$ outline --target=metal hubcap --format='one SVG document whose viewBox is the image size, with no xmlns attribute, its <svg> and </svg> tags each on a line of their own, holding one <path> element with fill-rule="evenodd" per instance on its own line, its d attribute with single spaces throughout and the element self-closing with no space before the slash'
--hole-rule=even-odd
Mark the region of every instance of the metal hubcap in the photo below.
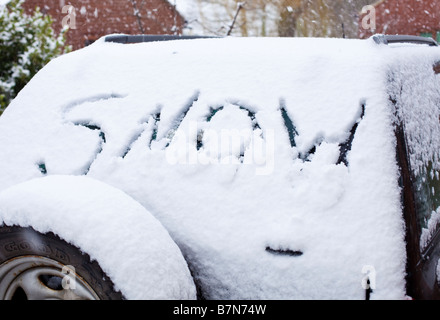
<svg viewBox="0 0 440 320">
<path fill-rule="evenodd" d="M 72 267 L 66 266 L 54 260 L 45 257 L 37 256 L 24 256 L 11 259 L 0 265 L 0 300 L 13 300 L 17 299 L 34 300 L 98 300 L 99 298 L 90 286 L 76 273 Z"/>
</svg>

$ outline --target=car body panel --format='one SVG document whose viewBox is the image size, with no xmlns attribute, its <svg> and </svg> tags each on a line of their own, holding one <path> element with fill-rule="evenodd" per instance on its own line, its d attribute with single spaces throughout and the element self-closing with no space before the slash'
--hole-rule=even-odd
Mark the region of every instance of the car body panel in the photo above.
<svg viewBox="0 0 440 320">
<path fill-rule="evenodd" d="M 46 175 L 87 175 L 121 189 L 147 208 L 165 227 L 183 252 L 202 297 L 208 299 L 364 299 L 366 294 L 365 279 L 375 280 L 371 298 L 401 299 L 406 297 L 406 265 L 407 259 L 395 136 L 396 112 L 389 98 L 391 61 L 399 56 L 416 70 L 433 64 L 439 55 L 438 49 L 410 45 L 415 54 L 405 55 L 405 48 L 377 45 L 373 40 L 311 39 L 245 39 L 227 38 L 172 41 L 123 45 L 100 41 L 89 47 L 56 59 L 43 69 L 20 94 L 0 119 L 0 190 L 20 182 Z M 426 64 L 418 64 L 419 55 L 426 57 Z"/>
</svg>

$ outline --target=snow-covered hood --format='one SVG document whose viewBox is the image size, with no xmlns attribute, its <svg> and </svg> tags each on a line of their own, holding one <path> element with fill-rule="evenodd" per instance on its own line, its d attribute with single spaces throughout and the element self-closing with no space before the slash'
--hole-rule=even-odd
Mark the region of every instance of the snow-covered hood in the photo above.
<svg viewBox="0 0 440 320">
<path fill-rule="evenodd" d="M 41 71 L 19 95 L 0 119 L 0 190 L 26 180 L 47 175 L 88 175 L 123 190 L 143 205 L 164 225 L 183 252 L 203 296 L 212 299 L 281 299 L 364 298 L 363 271 L 372 267 L 377 275 L 375 298 L 402 298 L 405 294 L 405 242 L 395 150 L 393 112 L 389 105 L 386 76 L 390 59 L 397 53 L 370 40 L 264 39 L 226 38 L 123 45 L 99 42 L 91 46 L 56 59 Z"/>
</svg>

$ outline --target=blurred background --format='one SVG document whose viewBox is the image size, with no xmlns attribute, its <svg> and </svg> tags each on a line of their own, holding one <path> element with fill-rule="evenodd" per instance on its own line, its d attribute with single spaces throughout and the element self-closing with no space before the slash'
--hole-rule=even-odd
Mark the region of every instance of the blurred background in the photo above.
<svg viewBox="0 0 440 320">
<path fill-rule="evenodd" d="M 63 20 L 71 28 L 66 36 L 66 43 L 76 50 L 89 44 L 104 35 L 112 33 L 143 34 L 180 34 L 225 36 L 229 33 L 234 36 L 329 37 L 365 38 L 374 33 L 399 33 L 436 36 L 440 26 L 440 1 L 430 0 L 384 0 L 380 1 L 362 0 L 253 0 L 247 1 L 227 0 L 66 0 L 24 0 L 21 5 L 27 14 L 32 14 L 38 6 L 44 15 L 50 15 L 54 21 L 53 28 L 58 32 L 62 29 Z M 365 30 L 361 23 L 364 15 L 371 12 L 361 12 L 368 5 L 374 7 L 376 18 L 376 30 Z"/>
</svg>

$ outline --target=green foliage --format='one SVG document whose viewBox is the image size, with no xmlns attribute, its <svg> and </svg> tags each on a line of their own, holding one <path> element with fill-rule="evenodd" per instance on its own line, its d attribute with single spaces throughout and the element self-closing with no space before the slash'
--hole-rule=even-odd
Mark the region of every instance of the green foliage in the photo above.
<svg viewBox="0 0 440 320">
<path fill-rule="evenodd" d="M 34 12 L 32 16 L 25 14 L 22 7 L 23 0 L 12 0 L 5 6 L 0 6 L 0 115 L 10 102 L 38 71 L 52 59 L 70 50 L 70 47 L 65 46 L 64 31 L 57 36 L 52 27 L 53 20 L 50 16 L 42 14 L 38 8 Z"/>
</svg>

